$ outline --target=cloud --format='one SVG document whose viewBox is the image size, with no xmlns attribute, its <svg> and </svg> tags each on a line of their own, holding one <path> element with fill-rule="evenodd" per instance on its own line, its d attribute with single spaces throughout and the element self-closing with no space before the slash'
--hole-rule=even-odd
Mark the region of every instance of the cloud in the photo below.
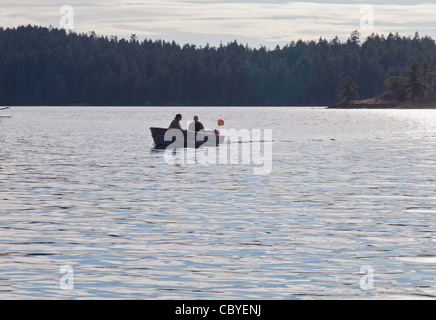
<svg viewBox="0 0 436 320">
<path fill-rule="evenodd" d="M 375 32 L 379 33 L 400 32 L 400 34 L 412 34 L 416 31 L 433 36 L 436 35 L 434 20 L 436 13 L 436 3 L 381 4 L 379 0 L 370 7 L 374 9 L 374 29 L 362 29 L 360 23 L 364 14 L 361 10 L 363 3 L 350 3 L 306 2 L 285 2 L 275 3 L 255 1 L 246 1 L 242 2 L 163 0 L 156 1 L 144 0 L 118 0 L 96 1 L 72 0 L 70 4 L 74 9 L 75 32 L 88 32 L 92 30 L 99 34 L 127 37 L 134 33 L 140 38 L 148 37 L 183 42 L 186 38 L 190 42 L 204 44 L 209 39 L 219 40 L 234 39 L 246 39 L 256 45 L 261 44 L 273 45 L 300 39 L 315 40 L 321 37 L 330 39 L 336 36 L 346 39 L 351 31 L 358 29 L 365 35 Z M 38 2 L 25 0 L 17 1 L 5 0 L 0 11 L 0 24 L 4 27 L 30 24 L 58 26 L 60 18 L 59 9 L 65 2 L 42 0 Z"/>
</svg>

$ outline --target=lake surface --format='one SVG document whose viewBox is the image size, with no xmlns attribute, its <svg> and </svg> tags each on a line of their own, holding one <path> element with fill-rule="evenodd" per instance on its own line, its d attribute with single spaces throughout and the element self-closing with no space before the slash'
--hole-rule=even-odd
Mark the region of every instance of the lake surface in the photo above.
<svg viewBox="0 0 436 320">
<path fill-rule="evenodd" d="M 391 299 L 436 298 L 436 110 L 329 110 L 322 108 L 148 108 L 13 107 L 13 118 L 0 118 L 0 299 Z M 171 155 L 176 161 L 169 164 L 163 151 L 153 151 L 149 126 L 167 127 L 175 114 L 183 113 L 182 126 L 186 128 L 186 121 L 196 114 L 207 128 L 215 129 L 218 118 L 226 121 L 225 128 L 272 129 L 272 167 L 270 174 L 254 175 L 255 164 L 192 164 L 185 161 L 189 154 L 178 151 Z"/>
</svg>

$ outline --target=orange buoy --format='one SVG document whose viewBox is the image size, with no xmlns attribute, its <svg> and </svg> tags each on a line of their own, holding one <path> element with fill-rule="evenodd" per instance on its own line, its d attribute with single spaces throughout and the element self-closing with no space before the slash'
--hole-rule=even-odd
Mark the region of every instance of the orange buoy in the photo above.
<svg viewBox="0 0 436 320">
<path fill-rule="evenodd" d="M 220 119 L 219 121 L 218 119 L 218 126 L 224 126 L 224 120 Z"/>
</svg>

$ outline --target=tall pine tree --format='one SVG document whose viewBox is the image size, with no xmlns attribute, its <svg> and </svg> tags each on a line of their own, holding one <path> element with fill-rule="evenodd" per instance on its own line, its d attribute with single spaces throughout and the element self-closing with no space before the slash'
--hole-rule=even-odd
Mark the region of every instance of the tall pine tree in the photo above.
<svg viewBox="0 0 436 320">
<path fill-rule="evenodd" d="M 339 98 L 342 99 L 341 103 L 339 104 L 344 105 L 349 105 L 352 99 L 359 98 L 359 93 L 358 95 L 357 89 L 358 87 L 354 81 L 351 77 L 346 77 L 341 83 L 339 86 L 340 91 L 339 92 Z"/>
<path fill-rule="evenodd" d="M 408 75 L 409 79 L 408 80 L 407 87 L 409 91 L 410 95 L 413 100 L 415 100 L 424 96 L 425 92 L 425 86 L 422 80 L 422 70 L 421 66 L 417 60 L 414 60 L 410 66 L 409 68 Z"/>
</svg>

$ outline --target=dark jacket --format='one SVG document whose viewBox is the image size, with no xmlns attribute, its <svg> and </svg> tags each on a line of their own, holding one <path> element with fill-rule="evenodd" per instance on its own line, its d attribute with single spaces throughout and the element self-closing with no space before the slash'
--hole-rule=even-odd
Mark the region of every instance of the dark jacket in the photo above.
<svg viewBox="0 0 436 320">
<path fill-rule="evenodd" d="M 174 119 L 171 123 L 169 127 L 171 129 L 178 129 L 182 130 L 182 128 L 179 121 L 176 119 Z"/>
<path fill-rule="evenodd" d="M 201 122 L 197 121 L 195 124 L 195 132 L 197 132 L 201 130 L 204 130 L 204 127 Z"/>
</svg>

